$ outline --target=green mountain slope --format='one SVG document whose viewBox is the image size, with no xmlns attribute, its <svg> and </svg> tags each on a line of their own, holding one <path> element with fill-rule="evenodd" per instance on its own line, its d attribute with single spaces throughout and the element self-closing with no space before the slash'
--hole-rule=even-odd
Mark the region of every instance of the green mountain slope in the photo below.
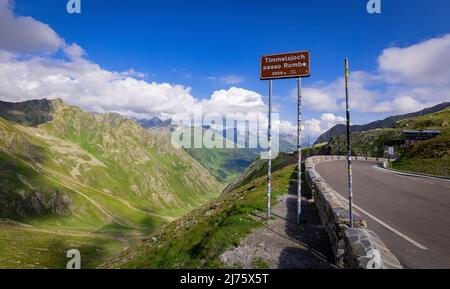
<svg viewBox="0 0 450 289">
<path fill-rule="evenodd" d="M 240 147 L 224 137 L 219 133 L 217 131 L 214 135 L 216 141 L 222 143 L 224 148 L 185 148 L 186 152 L 201 164 L 222 183 L 228 183 L 241 174 L 259 155 L 257 149 L 249 149 Z M 193 128 L 197 130 L 201 129 L 203 134 L 206 139 L 213 139 L 213 134 L 211 130 L 206 130 L 199 128 Z"/>
<path fill-rule="evenodd" d="M 255 214 L 263 214 L 266 207 L 266 191 L 267 181 L 266 177 L 267 161 L 257 161 L 258 165 L 252 165 L 247 169 L 244 177 L 230 190 L 225 192 L 218 198 L 213 200 L 167 226 L 154 233 L 140 243 L 135 245 L 124 251 L 117 257 L 110 260 L 101 266 L 105 268 L 219 268 L 225 266 L 219 262 L 218 257 L 231 246 L 239 244 L 240 240 L 257 227 L 263 225 L 262 221 L 254 217 Z M 279 195 L 285 194 L 288 190 L 290 182 L 296 167 L 293 163 L 294 156 L 285 154 L 280 154 L 275 163 L 272 181 L 273 190 L 272 197 L 274 202 Z"/>
<path fill-rule="evenodd" d="M 399 121 L 394 124 L 392 128 L 370 130 L 351 134 L 352 150 L 352 154 L 358 156 L 363 156 L 384 157 L 384 145 L 394 146 L 396 152 L 399 156 L 398 160 L 392 164 L 393 168 L 407 171 L 446 176 L 450 176 L 450 107 L 441 111 L 421 116 L 410 117 Z M 404 146 L 404 137 L 401 132 L 404 130 L 438 130 L 442 132 L 439 137 L 424 141 L 419 142 L 412 146 Z M 321 147 L 317 154 L 346 155 L 347 151 L 346 146 L 346 140 L 345 136 L 339 135 L 331 138 L 329 142 Z"/>
<path fill-rule="evenodd" d="M 236 148 L 216 148 L 210 149 L 206 148 L 194 149 L 185 149 L 190 155 L 206 168 L 221 182 L 228 184 L 236 180 L 248 167 L 254 161 L 260 157 L 260 153 L 265 150 L 258 148 L 253 149 L 240 147 L 236 144 Z M 280 152 L 290 153 L 296 151 L 297 145 L 297 137 L 290 135 L 280 135 L 279 144 L 280 148 Z M 227 143 L 233 146 L 233 142 L 216 133 L 216 135 L 220 142 Z"/>
<path fill-rule="evenodd" d="M 428 115 L 406 119 L 396 123 L 395 128 L 398 129 L 428 130 L 430 129 L 442 131 L 439 137 L 417 143 L 411 147 L 403 149 L 401 156 L 397 161 L 392 164 L 393 168 L 401 170 L 444 176 L 450 176 L 450 108 L 440 112 Z"/>
<path fill-rule="evenodd" d="M 376 121 L 363 125 L 352 125 L 350 129 L 352 133 L 355 132 L 361 132 L 378 129 L 384 129 L 393 128 L 396 123 L 404 119 L 422 116 L 438 112 L 450 107 L 450 102 L 445 102 L 434 106 L 417 112 L 401 115 L 391 116 L 383 120 Z M 329 142 L 333 137 L 346 134 L 346 125 L 342 124 L 338 124 L 330 129 L 324 133 L 316 140 L 315 144 L 321 144 L 319 143 Z"/>
<path fill-rule="evenodd" d="M 256 153 L 248 149 L 241 148 L 231 149 L 209 149 L 203 148 L 201 149 L 186 149 L 187 153 L 202 164 L 209 171 L 221 182 L 228 183 L 238 176 L 246 169 L 256 157 Z"/>
<path fill-rule="evenodd" d="M 198 133 L 202 133 L 206 139 L 211 139 L 213 134 L 215 143 L 221 143 L 223 148 L 185 148 L 185 151 L 207 169 L 210 173 L 216 177 L 218 181 L 223 183 L 228 184 L 245 171 L 250 164 L 260 156 L 261 148 L 248 148 L 235 144 L 234 130 L 230 130 L 221 132 L 210 129 L 206 129 L 194 126 L 191 130 L 191 136 L 194 136 L 194 131 Z M 153 132 L 165 133 L 169 134 L 175 127 L 171 125 L 171 120 L 163 121 L 158 118 L 154 118 L 150 120 L 138 120 L 139 124 Z M 279 139 L 280 151 L 289 153 L 295 151 L 297 146 L 297 137 L 292 135 L 281 134 Z"/>
<path fill-rule="evenodd" d="M 364 156 L 383 157 L 384 153 L 384 145 L 394 146 L 398 149 L 404 140 L 401 130 L 395 129 L 375 129 L 351 134 L 352 152 L 353 156 Z M 323 145 L 318 154 L 333 155 L 347 155 L 347 143 L 346 136 L 342 135 L 340 135 L 332 138 L 328 143 Z"/>
<path fill-rule="evenodd" d="M 189 128 L 176 128 L 179 129 L 183 129 L 183 133 L 191 133 L 191 140 L 196 135 L 201 134 L 206 139 L 214 139 L 214 143 L 220 143 L 222 148 L 208 148 L 204 146 L 201 148 L 183 148 L 186 152 L 203 166 L 220 182 L 226 184 L 230 182 L 244 171 L 259 155 L 259 149 L 249 149 L 238 146 L 230 140 L 223 137 L 221 133 L 208 129 L 197 127 L 192 127 L 189 132 Z M 172 131 L 176 129 L 174 126 L 171 126 L 170 122 L 163 122 L 159 123 L 155 120 L 153 121 L 159 124 L 149 128 L 149 131 L 154 133 L 170 135 Z M 141 120 L 141 125 L 145 127 L 142 123 L 149 123 Z"/>
<path fill-rule="evenodd" d="M 22 104 L 3 107 L 0 119 L 0 218 L 16 221 L 3 221 L 0 227 L 5 241 L 11 246 L 18 242 L 30 250 L 37 247 L 48 248 L 49 242 L 64 235 L 67 246 L 80 243 L 80 239 L 94 249 L 86 252 L 106 251 L 110 253 L 97 257 L 106 258 L 111 253 L 109 247 L 101 249 L 106 243 L 116 250 L 124 246 L 126 242 L 151 231 L 188 212 L 218 194 L 222 187 L 209 172 L 182 150 L 174 149 L 167 135 L 154 134 L 142 128 L 133 121 L 116 114 L 93 115 L 67 105 L 60 100 L 48 102 L 50 109 L 43 121 L 36 122 L 34 117 L 5 119 L 10 115 L 26 115 L 33 103 L 27 103 L 25 111 Z M 23 252 L 13 257 L 4 246 L 0 251 L 0 259 L 20 262 L 16 267 L 26 267 L 30 265 Z M 61 258 L 43 258 L 40 267 L 65 267 L 62 263 L 50 263 Z M 35 238 L 18 241 L 19 232 L 26 230 Z M 47 257 L 55 253 L 51 245 Z M 89 264 L 96 265 L 100 260 L 92 260 Z M 98 248 L 91 244 L 99 242 Z M 34 111 L 39 111 L 39 107 L 34 107 Z M 109 242 L 100 242 L 105 239 Z"/>
</svg>

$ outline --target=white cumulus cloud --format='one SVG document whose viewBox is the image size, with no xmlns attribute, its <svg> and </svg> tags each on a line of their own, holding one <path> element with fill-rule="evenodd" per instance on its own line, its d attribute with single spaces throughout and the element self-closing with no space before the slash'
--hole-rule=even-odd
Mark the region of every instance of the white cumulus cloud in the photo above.
<svg viewBox="0 0 450 289">
<path fill-rule="evenodd" d="M 409 96 L 405 95 L 399 97 L 392 100 L 384 101 L 380 103 L 373 107 L 373 111 L 381 113 L 392 112 L 390 111 L 395 111 L 399 113 L 407 113 L 421 110 L 431 105 L 424 104 L 419 102 L 415 99 Z"/>
<path fill-rule="evenodd" d="M 345 124 L 346 120 L 344 117 L 336 116 L 332 113 L 325 113 L 318 119 L 313 118 L 306 121 L 305 122 L 303 135 L 308 135 L 313 137 L 317 137 L 331 128 L 338 124 Z"/>
<path fill-rule="evenodd" d="M 261 112 L 265 110 L 265 105 L 263 101 L 262 97 L 259 93 L 241 88 L 233 87 L 227 90 L 219 90 L 214 92 L 209 99 L 202 101 L 203 106 L 205 111 L 212 111 L 222 113 L 242 113 L 246 114 L 250 112 Z"/>
<path fill-rule="evenodd" d="M 12 11 L 15 2 L 7 0 L 0 0 L 0 49 L 14 53 L 53 52 L 65 47 L 65 41 L 48 25 L 38 21 L 30 17 L 16 16 Z"/>
<path fill-rule="evenodd" d="M 145 81 L 147 74 L 131 69 L 121 72 L 107 70 L 86 59 L 86 51 L 76 43 L 68 44 L 49 26 L 32 18 L 14 15 L 14 1 L 0 0 L 0 99 L 14 102 L 46 98 L 51 99 L 59 97 L 70 104 L 77 105 L 88 111 L 100 112 L 108 112 L 112 111 L 131 116 L 144 118 L 155 116 L 166 118 L 174 117 L 185 113 L 192 114 L 195 106 L 201 107 L 204 112 L 229 113 L 241 113 L 245 115 L 251 112 L 259 112 L 264 110 L 265 106 L 260 94 L 240 88 L 233 87 L 227 90 L 219 90 L 214 92 L 209 99 L 200 100 L 191 95 L 191 88 L 176 84 L 149 82 Z M 243 81 L 242 77 L 234 75 L 221 78 L 222 82 L 229 84 L 237 84 Z M 53 52 L 62 51 L 67 59 L 55 58 Z"/>
<path fill-rule="evenodd" d="M 266 108 L 261 95 L 255 92 L 241 88 L 232 87 L 227 90 L 217 90 L 207 99 L 200 100 L 191 95 L 191 88 L 180 85 L 164 83 L 148 82 L 140 79 L 145 75 L 132 69 L 124 72 L 109 71 L 83 58 L 77 58 L 68 60 L 56 59 L 46 56 L 38 56 L 26 59 L 9 55 L 0 58 L 0 99 L 13 102 L 46 98 L 51 99 L 59 97 L 71 104 L 79 106 L 88 111 L 100 112 L 108 112 L 112 111 L 131 116 L 146 118 L 153 116 L 169 118 L 182 114 L 192 114 L 195 106 L 200 107 L 204 113 L 212 112 L 219 113 L 224 116 L 228 113 L 242 114 L 245 118 L 251 113 L 265 112 Z"/>
<path fill-rule="evenodd" d="M 328 110 L 329 111 L 334 111 L 338 109 L 338 96 L 332 87 L 317 87 L 319 88 L 312 87 L 308 87 L 303 90 L 304 99 L 303 97 L 304 104 L 307 108 L 318 111 Z M 293 97 L 297 97 L 297 89 L 294 89 L 292 93 Z"/>
<path fill-rule="evenodd" d="M 244 78 L 240 76 L 234 75 L 228 75 L 221 78 L 220 77 L 220 81 L 226 84 L 236 85 L 242 83 L 244 80 Z"/>
<path fill-rule="evenodd" d="M 188 107 L 193 105 L 196 101 L 190 93 L 190 88 L 179 85 L 173 85 L 165 83 L 150 83 L 128 76 L 137 72 L 129 71 L 123 73 L 110 71 L 103 69 L 98 65 L 82 59 L 68 61 L 52 59 L 47 57 L 34 57 L 26 60 L 8 59 L 4 61 L 0 58 L 0 96 L 3 100 L 12 101 L 20 101 L 45 98 L 51 99 L 59 97 L 71 104 L 80 106 L 89 111 L 101 112 L 114 111 L 136 117 L 143 117 L 151 115 L 168 116 L 182 112 Z"/>
<path fill-rule="evenodd" d="M 390 82 L 407 83 L 411 85 L 424 84 L 429 84 L 446 85 L 450 84 L 450 33 L 444 36 L 427 40 L 404 48 L 394 47 L 385 49 L 378 59 L 380 72 L 385 76 L 386 81 Z"/>
<path fill-rule="evenodd" d="M 411 112 L 446 101 L 450 101 L 450 33 L 441 37 L 431 39 L 406 47 L 393 47 L 383 50 L 378 59 L 378 67 L 375 72 L 359 71 L 351 71 L 349 76 L 350 90 L 350 108 L 357 111 L 371 113 L 388 113 L 395 114 Z M 345 103 L 344 79 L 340 77 L 331 82 L 319 82 L 304 88 L 305 105 L 309 108 L 318 111 L 329 111 L 334 112 L 343 111 Z"/>
</svg>

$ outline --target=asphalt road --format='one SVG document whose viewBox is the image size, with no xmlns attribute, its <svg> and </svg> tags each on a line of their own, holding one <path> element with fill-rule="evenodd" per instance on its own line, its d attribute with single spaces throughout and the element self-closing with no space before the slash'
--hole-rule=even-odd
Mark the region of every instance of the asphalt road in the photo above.
<svg viewBox="0 0 450 289">
<path fill-rule="evenodd" d="M 377 233 L 383 241 L 404 266 L 408 268 L 450 268 L 450 181 L 420 177 L 405 176 L 396 173 L 375 168 L 376 163 L 361 161 L 353 161 L 353 194 L 355 209 L 367 222 L 369 229 Z M 348 200 L 347 169 L 347 161 L 331 161 L 317 164 L 315 169 L 327 182 L 330 186 Z"/>
</svg>

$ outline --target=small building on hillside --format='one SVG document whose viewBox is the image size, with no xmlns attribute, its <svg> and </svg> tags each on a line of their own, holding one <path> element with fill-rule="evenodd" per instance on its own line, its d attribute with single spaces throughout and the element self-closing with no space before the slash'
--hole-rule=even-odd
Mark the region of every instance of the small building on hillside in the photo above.
<svg viewBox="0 0 450 289">
<path fill-rule="evenodd" d="M 403 131 L 403 135 L 405 138 L 405 145 L 408 146 L 413 145 L 418 142 L 430 139 L 437 137 L 441 134 L 441 132 L 436 130 L 405 130 Z"/>
</svg>

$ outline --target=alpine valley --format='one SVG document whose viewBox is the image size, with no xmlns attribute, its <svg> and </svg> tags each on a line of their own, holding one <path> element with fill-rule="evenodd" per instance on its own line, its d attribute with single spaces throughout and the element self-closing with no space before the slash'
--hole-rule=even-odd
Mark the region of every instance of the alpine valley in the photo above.
<svg viewBox="0 0 450 289">
<path fill-rule="evenodd" d="M 134 121 L 115 113 L 101 114 L 92 114 L 65 103 L 61 99 L 50 100 L 36 100 L 19 103 L 0 102 L 0 248 L 0 266 L 8 268 L 65 268 L 67 262 L 66 253 L 69 249 L 77 249 L 82 252 L 82 268 L 95 268 L 108 258 L 117 254 L 143 236 L 183 215 L 214 197 L 219 195 L 224 186 L 201 165 L 183 150 L 173 148 L 169 134 L 159 131 L 145 129 Z"/>
</svg>

